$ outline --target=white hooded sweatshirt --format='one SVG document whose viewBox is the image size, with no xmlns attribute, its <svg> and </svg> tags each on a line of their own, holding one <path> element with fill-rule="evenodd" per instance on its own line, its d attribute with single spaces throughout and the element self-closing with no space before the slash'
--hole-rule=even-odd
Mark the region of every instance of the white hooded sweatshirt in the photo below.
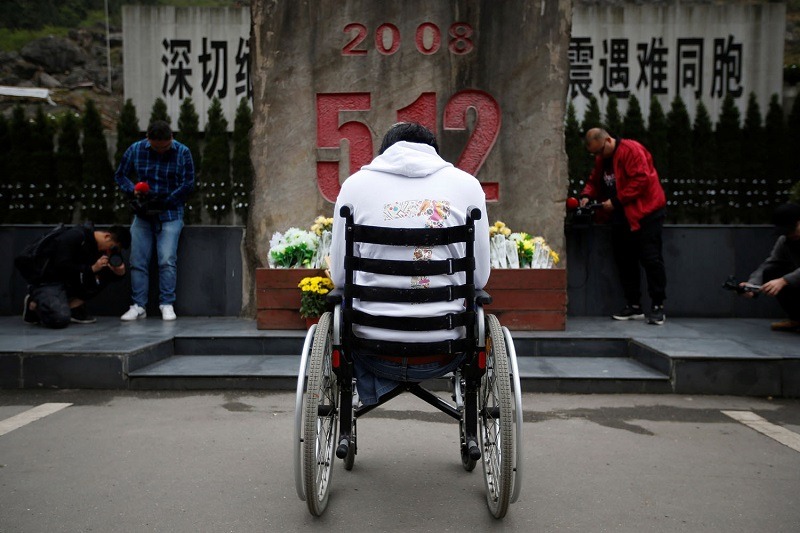
<svg viewBox="0 0 800 533">
<path fill-rule="evenodd" d="M 484 193 L 477 179 L 442 159 L 431 145 L 399 141 L 345 181 L 336 202 L 331 250 L 331 273 L 335 287 L 343 287 L 345 280 L 344 262 L 345 246 L 344 229 L 345 221 L 339 214 L 341 205 L 352 204 L 355 224 L 402 228 L 426 228 L 458 226 L 466 223 L 466 210 L 470 205 L 481 209 L 482 218 L 475 222 L 476 230 L 475 250 L 476 264 L 474 279 L 476 289 L 482 289 L 488 280 L 490 271 L 488 223 Z M 439 260 L 464 256 L 464 243 L 428 248 L 396 247 L 356 243 L 355 255 L 368 258 L 402 260 Z M 367 313 L 388 316 L 429 317 L 463 310 L 463 300 L 419 304 L 368 302 L 354 300 L 354 307 Z M 465 275 L 462 271 L 453 275 L 429 276 L 388 276 L 356 271 L 355 282 L 360 285 L 426 289 L 465 283 Z M 399 341 L 436 341 L 457 338 L 461 332 L 444 330 L 425 332 L 411 332 L 384 330 L 361 326 L 354 331 L 363 338 Z"/>
</svg>

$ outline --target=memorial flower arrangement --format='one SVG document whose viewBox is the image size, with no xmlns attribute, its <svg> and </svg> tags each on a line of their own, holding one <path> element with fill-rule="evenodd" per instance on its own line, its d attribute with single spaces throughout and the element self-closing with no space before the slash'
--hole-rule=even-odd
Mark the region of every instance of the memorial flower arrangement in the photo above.
<svg viewBox="0 0 800 533">
<path fill-rule="evenodd" d="M 553 268 L 560 260 L 559 255 L 549 247 L 544 238 L 540 236 L 533 237 L 529 234 L 524 232 L 513 232 L 503 221 L 497 221 L 489 229 L 491 267 L 496 268 Z"/>
<path fill-rule="evenodd" d="M 270 249 L 268 253 L 268 264 L 274 268 L 311 268 L 318 244 L 318 237 L 312 232 L 293 227 L 284 233 L 276 232 L 270 240 Z"/>
<path fill-rule="evenodd" d="M 298 285 L 302 292 L 301 297 L 300 315 L 304 318 L 313 318 L 321 316 L 326 311 L 327 305 L 325 297 L 334 287 L 333 283 L 329 278 L 320 276 L 303 278 Z"/>
<path fill-rule="evenodd" d="M 318 216 L 309 230 L 303 230 L 295 227 L 289 228 L 285 233 L 275 232 L 270 240 L 270 248 L 266 258 L 270 268 L 322 268 L 325 264 L 325 257 L 329 255 L 333 219 L 322 216 Z"/>
</svg>

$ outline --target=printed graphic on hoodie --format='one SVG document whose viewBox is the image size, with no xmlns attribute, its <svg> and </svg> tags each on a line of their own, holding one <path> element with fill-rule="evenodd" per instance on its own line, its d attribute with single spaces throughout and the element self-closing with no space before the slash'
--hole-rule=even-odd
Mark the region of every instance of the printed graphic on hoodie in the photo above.
<svg viewBox="0 0 800 533">
<path fill-rule="evenodd" d="M 388 220 L 404 218 L 425 218 L 425 227 L 432 228 L 439 228 L 444 227 L 444 221 L 450 216 L 450 203 L 446 201 L 425 199 L 421 200 L 409 200 L 384 204 L 384 220 Z M 416 247 L 413 252 L 412 257 L 413 261 L 427 261 L 431 259 L 433 253 L 432 248 L 422 248 Z M 428 288 L 431 280 L 426 276 L 411 276 L 410 281 L 412 288 Z"/>
</svg>

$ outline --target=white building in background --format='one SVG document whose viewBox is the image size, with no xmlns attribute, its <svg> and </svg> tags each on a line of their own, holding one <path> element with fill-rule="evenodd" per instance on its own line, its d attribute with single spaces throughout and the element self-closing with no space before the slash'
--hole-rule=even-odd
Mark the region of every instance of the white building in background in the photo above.
<svg viewBox="0 0 800 533">
<path fill-rule="evenodd" d="M 766 109 L 772 94 L 782 94 L 783 59 L 786 7 L 784 3 L 738 4 L 695 4 L 678 2 L 651 4 L 574 3 L 569 56 L 570 67 L 567 99 L 573 103 L 580 120 L 592 94 L 597 98 L 603 111 L 610 95 L 618 97 L 620 111 L 624 116 L 630 94 L 638 98 L 644 117 L 648 116 L 651 96 L 656 96 L 666 112 L 677 94 L 686 102 L 690 116 L 694 116 L 697 103 L 702 100 L 715 121 L 724 98 L 731 93 L 743 114 L 750 93 L 755 93 L 762 111 Z M 131 98 L 141 116 L 145 116 L 158 96 L 166 101 L 169 114 L 176 122 L 182 101 L 191 96 L 203 130 L 212 98 L 217 97 L 232 130 L 236 107 L 242 98 L 253 98 L 250 77 L 250 8 L 186 8 L 125 5 L 123 12 L 125 98 Z"/>
<path fill-rule="evenodd" d="M 755 93 L 763 114 L 773 93 L 781 97 L 782 89 L 786 5 L 782 3 L 738 4 L 695 4 L 682 2 L 651 4 L 603 4 L 586 5 L 575 2 L 569 54 L 570 68 L 568 99 L 574 103 L 578 117 L 582 117 L 591 94 L 597 98 L 603 111 L 610 95 L 617 95 L 621 114 L 626 113 L 628 96 L 635 95 L 641 106 L 644 117 L 648 116 L 651 97 L 656 96 L 666 112 L 676 96 L 680 95 L 693 118 L 698 101 L 702 101 L 715 122 L 726 94 L 732 95 L 743 114 L 750 94 Z"/>
</svg>

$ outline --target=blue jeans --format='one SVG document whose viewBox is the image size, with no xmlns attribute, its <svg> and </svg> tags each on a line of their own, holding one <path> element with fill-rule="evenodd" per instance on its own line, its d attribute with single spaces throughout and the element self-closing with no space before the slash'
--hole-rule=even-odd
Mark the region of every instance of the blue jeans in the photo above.
<svg viewBox="0 0 800 533">
<path fill-rule="evenodd" d="M 406 358 L 403 363 L 388 361 L 353 352 L 354 372 L 356 379 L 356 387 L 361 401 L 364 406 L 376 404 L 382 396 L 394 389 L 402 382 L 420 382 L 433 378 L 437 378 L 455 370 L 466 357 L 462 354 L 455 357 L 450 363 L 443 364 L 437 362 L 414 365 L 413 358 Z"/>
<path fill-rule="evenodd" d="M 176 298 L 175 293 L 177 274 L 177 250 L 179 238 L 184 224 L 182 220 L 155 222 L 135 216 L 131 229 L 132 238 L 130 259 L 131 273 L 132 296 L 133 302 L 141 307 L 145 307 L 148 301 L 149 281 L 149 267 L 154 246 L 157 253 L 159 276 L 159 287 L 160 291 L 159 304 L 173 304 Z"/>
</svg>

